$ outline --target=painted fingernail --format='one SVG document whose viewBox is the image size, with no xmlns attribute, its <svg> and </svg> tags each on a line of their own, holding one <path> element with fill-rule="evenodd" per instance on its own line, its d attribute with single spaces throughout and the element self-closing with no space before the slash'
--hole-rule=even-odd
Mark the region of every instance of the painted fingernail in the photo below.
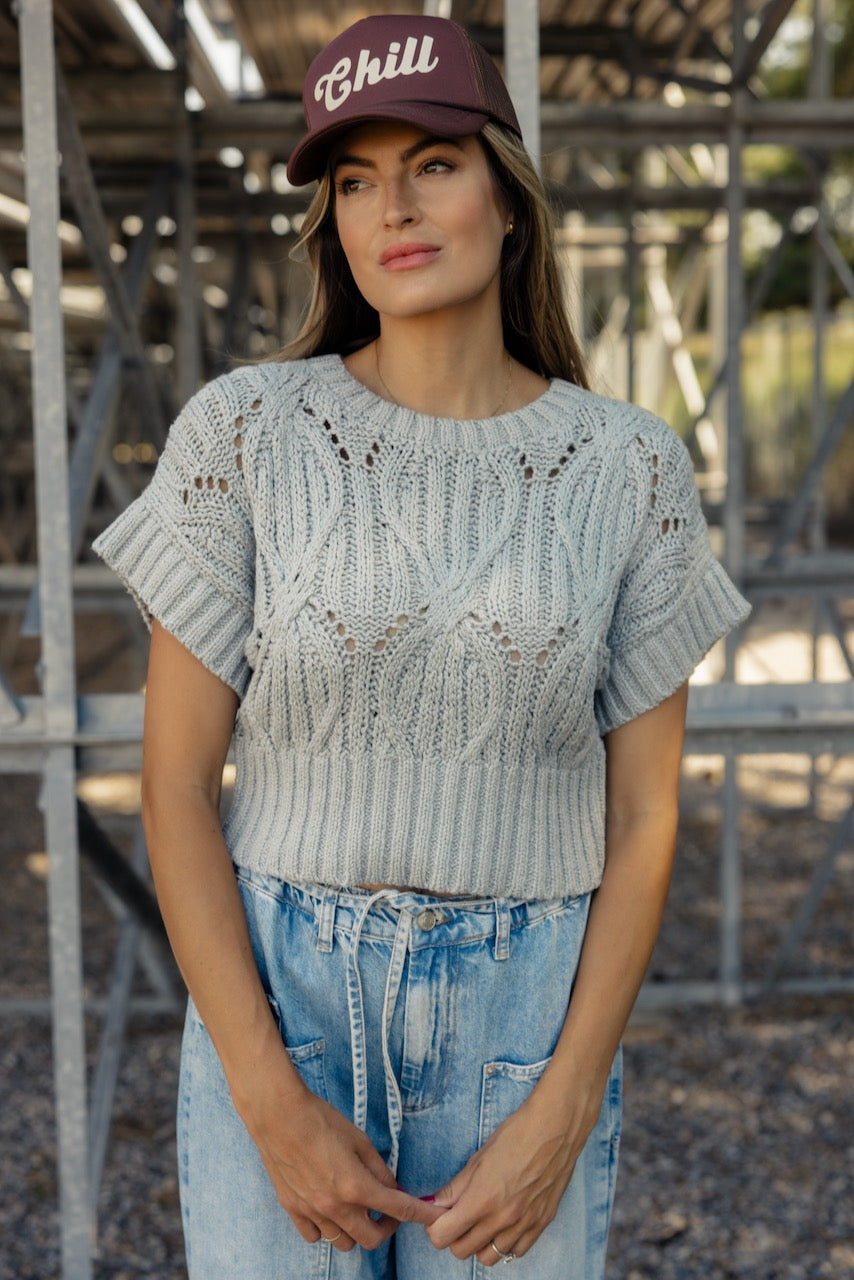
<svg viewBox="0 0 854 1280">
<path fill-rule="evenodd" d="M 424 1202 L 429 1203 L 434 1203 L 436 1198 L 435 1195 L 427 1195 L 419 1198 Z"/>
</svg>

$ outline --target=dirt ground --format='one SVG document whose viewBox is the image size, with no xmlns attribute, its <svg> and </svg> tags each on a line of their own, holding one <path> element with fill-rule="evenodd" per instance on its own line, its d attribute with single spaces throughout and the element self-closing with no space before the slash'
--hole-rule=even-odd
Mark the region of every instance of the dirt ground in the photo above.
<svg viewBox="0 0 854 1280">
<path fill-rule="evenodd" d="M 737 1009 L 698 1005 L 666 1010 L 640 1007 L 627 1031 L 625 1121 L 608 1280 L 729 1280 L 809 1280 L 854 1278 L 854 1044 L 851 995 L 784 996 L 770 992 Z M 178 1012 L 133 1015 L 124 1049 L 99 1209 L 98 1280 L 154 1276 L 162 1280 L 185 1280 L 175 1168 L 173 1115 L 181 1019 Z M 761 981 L 854 791 L 854 760 L 819 758 L 812 786 L 810 762 L 799 756 L 776 756 L 741 760 L 745 975 Z M 45 1013 L 6 1010 L 0 1038 L 0 1280 L 51 1280 L 59 1275 L 51 1044 Z M 716 976 L 721 760 L 695 757 L 686 762 L 676 875 L 664 927 L 649 973 L 652 989 L 676 979 Z M 36 998 L 48 995 L 45 853 L 35 777 L 2 777 L 0 836 L 4 891 L 0 900 L 0 997 Z M 851 977 L 854 850 L 842 849 L 818 910 L 790 971 L 808 979 Z M 144 647 L 123 622 L 91 616 L 81 619 L 80 684 L 83 691 L 137 689 L 143 679 Z M 118 927 L 95 876 L 84 860 L 81 873 L 86 991 L 95 998 L 107 990 Z M 80 793 L 117 844 L 129 849 L 139 792 L 135 775 L 105 774 L 81 778 Z M 804 634 L 795 617 L 783 679 L 798 679 Z M 776 640 L 752 655 L 759 680 L 779 670 Z M 15 652 L 16 688 L 28 688 L 33 655 L 22 643 Z M 87 1047 L 94 1063 L 100 1028 L 94 1015 L 87 1022 Z M 152 990 L 141 969 L 134 989 L 142 997 Z M 830 650 L 824 678 L 835 678 Z"/>
</svg>

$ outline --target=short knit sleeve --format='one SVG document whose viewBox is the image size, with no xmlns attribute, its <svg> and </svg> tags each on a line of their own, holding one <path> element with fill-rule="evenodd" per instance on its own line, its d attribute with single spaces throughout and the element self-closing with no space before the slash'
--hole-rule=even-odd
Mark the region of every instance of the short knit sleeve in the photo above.
<svg viewBox="0 0 854 1280">
<path fill-rule="evenodd" d="M 253 620 L 255 554 L 253 529 L 243 470 L 242 420 L 233 414 L 220 380 L 205 387 L 190 400 L 174 422 L 149 487 L 93 542 L 93 548 L 117 573 L 136 600 L 148 627 L 154 617 L 210 670 L 243 697 L 251 674 L 243 648 Z"/>
<path fill-rule="evenodd" d="M 688 451 L 676 433 L 657 419 L 649 419 L 629 444 L 625 514 L 634 513 L 633 534 L 624 563 L 606 641 L 608 653 L 607 674 L 596 691 L 595 710 L 600 733 L 604 734 L 659 704 L 684 682 L 714 643 L 748 616 L 750 608 L 713 554 Z"/>
</svg>

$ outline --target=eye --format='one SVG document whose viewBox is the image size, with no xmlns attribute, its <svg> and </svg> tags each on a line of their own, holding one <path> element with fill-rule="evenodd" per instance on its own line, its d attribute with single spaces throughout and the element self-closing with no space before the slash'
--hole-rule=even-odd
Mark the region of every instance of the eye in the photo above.
<svg viewBox="0 0 854 1280">
<path fill-rule="evenodd" d="M 351 176 L 336 181 L 335 186 L 336 192 L 342 196 L 346 196 L 354 193 L 362 189 L 365 184 L 365 180 L 359 177 Z"/>
<path fill-rule="evenodd" d="M 436 173 L 453 170 L 454 165 L 449 161 L 439 157 L 432 157 L 422 164 L 421 171 L 425 173 Z"/>
</svg>

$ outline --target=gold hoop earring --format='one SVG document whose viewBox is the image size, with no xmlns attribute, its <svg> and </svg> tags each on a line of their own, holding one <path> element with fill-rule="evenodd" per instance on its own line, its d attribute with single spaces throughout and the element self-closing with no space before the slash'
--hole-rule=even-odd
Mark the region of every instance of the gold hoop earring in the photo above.
<svg viewBox="0 0 854 1280">
<path fill-rule="evenodd" d="M 514 230 L 514 222 L 511 217 L 507 226 L 506 230 L 506 234 L 512 234 Z"/>
</svg>

